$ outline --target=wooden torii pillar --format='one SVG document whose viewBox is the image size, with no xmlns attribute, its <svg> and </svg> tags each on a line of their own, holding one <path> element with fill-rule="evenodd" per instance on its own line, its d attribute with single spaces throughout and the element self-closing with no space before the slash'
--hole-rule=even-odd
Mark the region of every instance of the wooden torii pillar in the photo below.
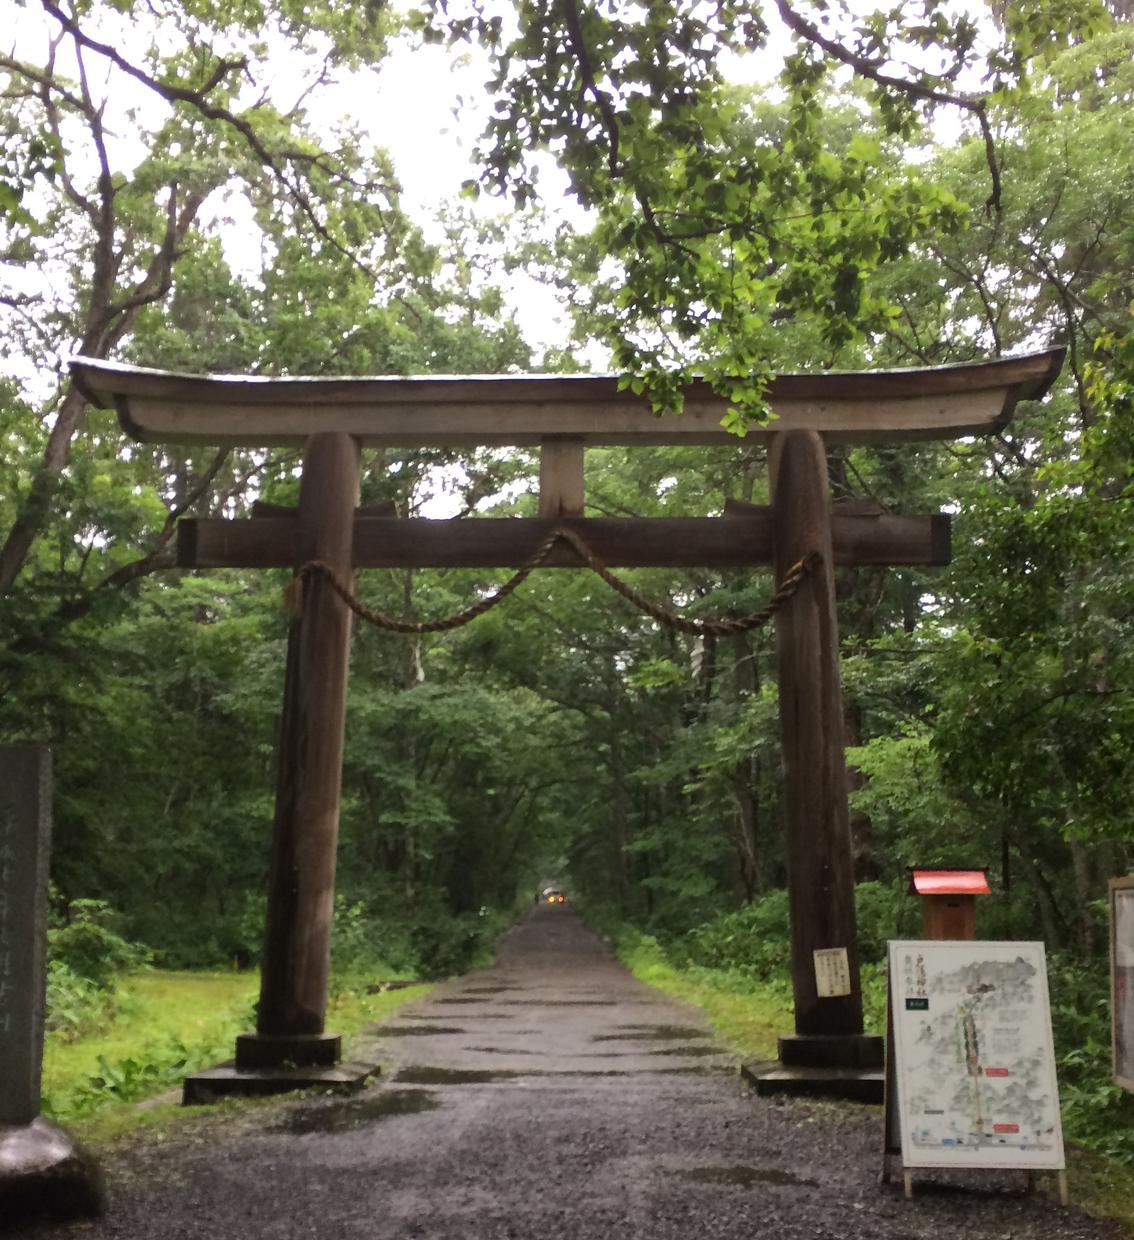
<svg viewBox="0 0 1134 1240">
<path fill-rule="evenodd" d="M 844 755 L 833 571 L 836 565 L 944 564 L 949 560 L 949 519 L 839 511 L 828 493 L 826 443 L 944 439 L 995 432 L 1006 425 L 1018 400 L 1042 397 L 1061 369 L 1063 349 L 985 363 L 914 370 L 777 376 L 768 393 L 775 420 L 748 433 L 768 439 L 774 501 L 770 507 L 731 503 L 722 518 L 583 518 L 583 453 L 586 445 L 735 444 L 720 424 L 728 406 L 701 381 L 687 386 L 682 416 L 659 418 L 611 376 L 507 376 L 328 379 L 189 376 L 82 359 L 71 362 L 76 383 L 94 405 L 116 408 L 125 431 L 141 441 L 234 446 L 304 445 L 305 459 L 298 510 L 263 509 L 250 520 L 182 520 L 179 530 L 179 564 L 186 567 L 294 567 L 321 558 L 345 574 L 367 567 L 519 567 L 558 521 L 574 530 L 609 567 L 728 567 L 774 564 L 777 578 L 797 559 L 818 553 L 818 565 L 777 619 L 796 1031 L 780 1041 L 781 1060 L 752 1074 L 758 1088 L 817 1089 L 871 1097 L 881 1062 L 881 1040 L 863 1035 Z M 291 1088 L 302 1081 L 363 1079 L 368 1069 L 339 1064 L 339 1040 L 324 1031 L 350 622 L 348 609 L 320 578 L 311 578 L 289 639 L 262 989 L 257 1031 L 238 1038 L 236 1068 L 198 1074 L 187 1101 L 245 1089 Z M 360 448 L 433 445 L 540 446 L 540 518 L 410 520 L 356 507 Z M 576 553 L 560 546 L 547 566 L 578 567 Z"/>
</svg>

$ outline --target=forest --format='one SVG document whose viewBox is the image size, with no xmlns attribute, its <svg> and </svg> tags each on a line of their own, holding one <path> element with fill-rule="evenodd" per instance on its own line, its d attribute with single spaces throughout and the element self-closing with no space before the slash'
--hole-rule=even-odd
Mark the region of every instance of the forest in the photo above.
<svg viewBox="0 0 1134 1240">
<path fill-rule="evenodd" d="M 1080 0 L 868 7 L 816 2 L 436 0 L 414 6 L 297 4 L 289 0 L 27 0 L 0 69 L 0 740 L 49 744 L 55 760 L 51 984 L 57 1030 L 82 1025 L 90 998 L 121 968 L 252 969 L 260 953 L 287 624 L 284 571 L 181 571 L 172 552 L 179 517 L 246 514 L 256 500 L 295 503 L 300 460 L 294 451 L 173 449 L 135 444 L 69 382 L 72 353 L 197 373 L 335 375 L 614 370 L 669 417 L 681 382 L 702 374 L 731 402 L 735 446 L 588 450 L 588 515 L 717 515 L 727 499 L 767 501 L 763 393 L 773 373 L 947 365 L 1067 344 L 1058 386 L 987 439 L 832 449 L 831 495 L 893 512 L 953 514 L 953 562 L 947 569 L 843 568 L 836 574 L 861 940 L 875 985 L 886 938 L 918 933 L 909 866 L 988 866 L 994 894 L 979 906 L 979 933 L 1047 943 L 1069 1127 L 1113 1157 L 1134 1160 L 1134 1107 L 1110 1081 L 1105 881 L 1134 868 L 1134 477 L 1134 22 L 1128 4 Z M 546 881 L 563 883 L 594 926 L 731 988 L 784 986 L 787 939 L 774 638 L 770 628 L 719 640 L 686 637 L 634 611 L 589 572 L 544 571 L 493 612 L 452 633 L 405 638 L 357 625 L 352 646 L 334 949 L 339 967 L 427 978 L 462 970 Z M 481 69 L 480 129 L 466 135 L 476 170 L 426 213 L 406 197 L 381 132 L 399 126 L 396 107 L 334 118 L 323 98 L 364 100 L 389 65 L 440 54 Z M 524 451 L 409 449 L 364 456 L 362 501 L 417 516 L 535 515 L 538 459 Z M 500 583 L 502 572 L 381 570 L 359 575 L 369 605 L 418 620 L 456 612 Z M 749 613 L 773 592 L 770 572 L 626 571 L 641 592 L 691 617 Z M 564 315 L 557 338 L 539 339 L 517 291 L 526 280 L 553 290 Z"/>
</svg>

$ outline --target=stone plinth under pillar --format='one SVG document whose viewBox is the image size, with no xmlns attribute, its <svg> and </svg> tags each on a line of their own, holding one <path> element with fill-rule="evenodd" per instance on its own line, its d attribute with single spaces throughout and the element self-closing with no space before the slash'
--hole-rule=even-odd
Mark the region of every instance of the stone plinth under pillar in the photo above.
<svg viewBox="0 0 1134 1240">
<path fill-rule="evenodd" d="M 884 1040 L 879 1035 L 787 1035 L 779 1039 L 780 1059 L 743 1064 L 741 1068 L 741 1076 L 759 1096 L 780 1095 L 834 1097 L 866 1103 L 882 1103 L 885 1089 Z"/>
<path fill-rule="evenodd" d="M 187 1106 L 209 1104 L 230 1097 L 267 1096 L 291 1091 L 315 1088 L 350 1093 L 363 1089 L 379 1072 L 378 1065 L 347 1061 L 328 1066 L 311 1065 L 290 1067 L 282 1066 L 241 1069 L 232 1061 L 186 1076 L 183 1086 L 182 1104 Z"/>
<path fill-rule="evenodd" d="M 259 1032 L 237 1035 L 235 1066 L 241 1070 L 256 1070 L 283 1067 L 305 1068 L 310 1067 L 334 1067 L 341 1059 L 341 1036 L 329 1033 L 290 1035 L 263 1034 Z"/>
</svg>

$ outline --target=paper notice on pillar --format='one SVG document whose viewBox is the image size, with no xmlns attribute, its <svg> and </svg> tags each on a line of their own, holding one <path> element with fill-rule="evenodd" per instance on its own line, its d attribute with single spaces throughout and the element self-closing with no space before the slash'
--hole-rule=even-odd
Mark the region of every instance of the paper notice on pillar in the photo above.
<svg viewBox="0 0 1134 1240">
<path fill-rule="evenodd" d="M 817 994 L 820 999 L 850 995 L 852 991 L 847 948 L 819 949 L 813 952 Z"/>
<path fill-rule="evenodd" d="M 1061 1170 L 1065 1167 L 1043 944 L 1038 942 L 916 941 L 889 943 L 895 1063 L 903 1164 L 907 1167 L 975 1167 Z"/>
</svg>

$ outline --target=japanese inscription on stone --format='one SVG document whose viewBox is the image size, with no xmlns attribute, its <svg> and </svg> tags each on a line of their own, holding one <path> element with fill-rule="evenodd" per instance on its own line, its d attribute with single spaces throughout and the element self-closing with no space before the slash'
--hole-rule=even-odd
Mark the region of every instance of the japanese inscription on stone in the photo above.
<svg viewBox="0 0 1134 1240">
<path fill-rule="evenodd" d="M 50 752 L 31 746 L 0 747 L 0 1124 L 28 1124 L 39 1114 L 46 958 L 46 916 L 50 822 Z"/>
</svg>

